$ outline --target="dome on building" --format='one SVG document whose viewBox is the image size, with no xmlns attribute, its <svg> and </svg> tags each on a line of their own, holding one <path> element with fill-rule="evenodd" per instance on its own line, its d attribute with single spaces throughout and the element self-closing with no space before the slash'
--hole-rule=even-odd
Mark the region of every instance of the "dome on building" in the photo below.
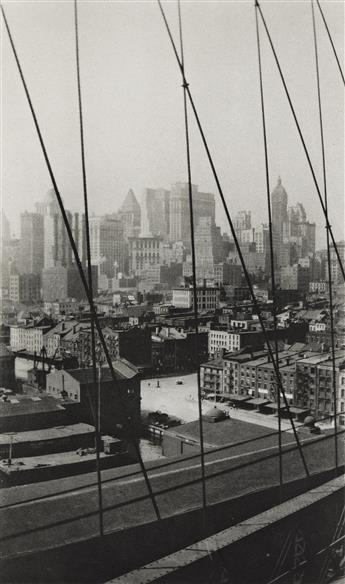
<svg viewBox="0 0 345 584">
<path fill-rule="evenodd" d="M 281 178 L 279 175 L 278 179 L 277 184 L 273 191 L 271 195 L 272 199 L 286 199 L 287 201 L 288 196 L 286 191 L 284 187 L 283 188 Z"/>
<path fill-rule="evenodd" d="M 303 424 L 307 427 L 311 427 L 315 425 L 315 421 L 316 421 L 314 417 L 312 416 L 307 416 L 304 420 Z"/>
<path fill-rule="evenodd" d="M 214 405 L 213 407 L 206 411 L 202 416 L 205 421 L 212 422 L 216 422 L 221 421 L 227 418 L 226 414 Z"/>
</svg>

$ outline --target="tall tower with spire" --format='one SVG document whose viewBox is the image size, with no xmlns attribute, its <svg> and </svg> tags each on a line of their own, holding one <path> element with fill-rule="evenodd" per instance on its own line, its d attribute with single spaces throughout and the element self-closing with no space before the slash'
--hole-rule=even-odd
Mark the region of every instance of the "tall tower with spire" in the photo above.
<svg viewBox="0 0 345 584">
<path fill-rule="evenodd" d="M 288 202 L 288 196 L 285 189 L 282 185 L 281 177 L 278 178 L 277 184 L 273 191 L 271 195 L 272 213 L 272 220 L 273 228 L 281 241 L 283 237 L 283 225 L 288 219 L 288 212 L 287 208 Z"/>
<path fill-rule="evenodd" d="M 288 245 L 284 245 L 284 231 L 285 225 L 288 220 L 288 196 L 286 191 L 282 184 L 280 175 L 278 178 L 277 184 L 271 194 L 272 225 L 274 245 L 274 253 L 276 260 L 278 266 L 289 265 L 289 252 Z"/>
</svg>

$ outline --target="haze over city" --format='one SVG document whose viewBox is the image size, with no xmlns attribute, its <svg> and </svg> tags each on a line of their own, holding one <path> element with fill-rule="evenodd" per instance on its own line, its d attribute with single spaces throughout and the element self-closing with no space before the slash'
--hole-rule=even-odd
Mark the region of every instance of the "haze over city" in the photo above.
<svg viewBox="0 0 345 584">
<path fill-rule="evenodd" d="M 180 76 L 155 2 L 101 3 L 81 2 L 79 10 L 81 70 L 88 180 L 91 211 L 102 213 L 117 210 L 129 189 L 133 188 L 139 202 L 146 187 L 169 189 L 173 182 L 186 180 L 185 148 Z M 252 2 L 183 3 L 186 71 L 231 211 L 250 208 L 254 224 L 267 220 L 264 164 L 254 12 Z M 67 2 L 6 2 L 8 17 L 59 186 L 67 208 L 82 211 L 82 196 L 72 4 Z M 33 203 L 43 198 L 50 184 L 8 41 L 3 34 L 2 46 L 2 206 L 11 224 L 11 232 L 19 236 L 19 212 L 33 209 Z M 315 129 L 318 119 L 310 3 L 266 2 L 263 7 L 322 190 L 322 173 L 319 134 Z M 311 176 L 264 32 L 262 32 L 262 56 L 269 144 L 271 191 L 280 174 L 291 204 L 303 202 L 310 220 L 317 223 L 317 247 L 325 247 L 324 223 Z M 321 88 L 323 97 L 330 217 L 336 238 L 343 239 L 344 177 L 343 90 L 325 32 L 318 14 Z M 195 124 L 191 120 L 192 179 L 200 188 L 216 195 L 217 223 L 227 231 L 227 225 Z M 343 4 L 329 1 L 325 6 L 325 12 L 341 59 L 344 50 Z M 177 35 L 177 15 L 174 5 L 168 3 L 165 11 Z"/>
<path fill-rule="evenodd" d="M 344 581 L 345 355 L 344 118 L 344 3 L 325 0 L 203 1 L 6 0 L 0 7 L 2 27 L 1 52 L 0 409 L 0 584 L 287 584 L 336 584 Z M 282 68 L 290 94 L 286 97 L 276 65 Z M 271 34 L 277 54 L 275 63 L 266 34 Z"/>
</svg>

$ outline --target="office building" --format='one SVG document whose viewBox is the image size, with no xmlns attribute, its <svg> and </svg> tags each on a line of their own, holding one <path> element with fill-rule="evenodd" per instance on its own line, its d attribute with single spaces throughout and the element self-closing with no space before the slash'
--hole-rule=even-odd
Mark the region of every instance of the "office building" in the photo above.
<svg viewBox="0 0 345 584">
<path fill-rule="evenodd" d="M 190 222 L 189 191 L 188 183 L 178 183 L 172 184 L 170 198 L 170 218 L 169 237 L 172 242 L 181 241 L 190 252 L 191 245 Z M 213 223 L 215 220 L 215 200 L 213 194 L 200 192 L 197 185 L 192 185 L 193 210 L 194 226 L 197 226 L 201 217 L 210 217 Z"/>
<path fill-rule="evenodd" d="M 37 213 L 30 213 L 26 212 L 21 214 L 20 219 L 20 258 L 18 268 L 21 274 L 40 274 L 41 271 L 44 265 L 44 225 L 43 216 Z"/>
<path fill-rule="evenodd" d="M 140 276 L 146 269 L 154 267 L 159 267 L 161 263 L 161 257 L 160 250 L 162 241 L 160 237 L 148 236 L 144 236 L 140 237 L 131 237 L 128 239 L 129 245 L 129 270 L 130 274 Z"/>
<path fill-rule="evenodd" d="M 108 278 L 118 277 L 116 274 L 125 272 L 126 250 L 124 228 L 124 223 L 120 218 L 113 216 L 92 216 L 90 219 L 90 235 L 91 257 L 92 264 L 98 267 L 98 272 L 99 276 L 104 275 Z"/>
<path fill-rule="evenodd" d="M 197 301 L 199 310 L 206 310 L 213 311 L 219 306 L 220 290 L 218 287 L 209 287 L 203 286 L 201 287 L 197 286 Z M 173 294 L 172 303 L 176 308 L 190 309 L 194 308 L 194 304 L 193 287 L 188 288 L 175 288 L 172 290 Z"/>
<path fill-rule="evenodd" d="M 170 215 L 170 191 L 163 189 L 158 189 L 146 188 L 144 198 L 144 203 L 146 214 L 146 219 L 147 223 L 146 227 L 147 233 L 153 236 L 159 236 L 165 240 L 169 238 Z"/>
<path fill-rule="evenodd" d="M 12 273 L 10 276 L 9 293 L 9 298 L 12 302 L 16 302 L 30 305 L 38 303 L 41 298 L 41 276 L 38 274 L 25 273 L 25 274 Z"/>
</svg>

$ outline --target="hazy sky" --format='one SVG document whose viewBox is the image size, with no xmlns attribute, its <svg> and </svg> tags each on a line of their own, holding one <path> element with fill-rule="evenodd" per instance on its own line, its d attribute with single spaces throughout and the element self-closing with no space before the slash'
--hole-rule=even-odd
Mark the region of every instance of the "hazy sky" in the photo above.
<svg viewBox="0 0 345 584">
<path fill-rule="evenodd" d="M 156 1 L 97 2 L 79 1 L 80 49 L 88 180 L 91 210 L 100 213 L 116 210 L 131 187 L 140 200 L 145 187 L 169 187 L 172 182 L 186 180 L 186 170 L 181 79 Z M 231 212 L 251 208 L 254 224 L 266 220 L 267 210 L 254 10 L 252 1 L 209 1 L 182 2 L 185 43 L 186 74 L 208 139 Z M 60 189 L 67 207 L 74 211 L 82 209 L 82 190 L 76 77 L 73 3 L 69 1 L 9 1 L 4 5 Z M 11 232 L 19 234 L 19 212 L 33 209 L 34 202 L 42 199 L 51 185 L 5 31 L 2 23 L 1 49 L 2 89 L 1 145 L 2 149 L 2 205 L 11 223 Z M 321 187 L 322 177 L 311 11 L 310 1 L 262 1 L 262 8 L 271 32 Z M 324 246 L 324 224 L 315 189 L 264 31 L 261 26 L 263 68 L 268 130 L 271 188 L 280 174 L 291 204 L 302 201 L 310 219 L 318 223 L 318 244 Z M 319 12 L 316 8 L 319 45 L 331 223 L 337 238 L 344 238 L 344 89 Z M 202 190 L 216 193 L 214 182 L 191 114 L 192 181 Z M 326 0 L 322 5 L 342 63 L 344 54 L 344 3 Z M 177 35 L 177 4 L 165 1 L 164 6 L 173 29 Z M 223 210 L 218 204 L 218 223 L 226 227 Z"/>
</svg>

